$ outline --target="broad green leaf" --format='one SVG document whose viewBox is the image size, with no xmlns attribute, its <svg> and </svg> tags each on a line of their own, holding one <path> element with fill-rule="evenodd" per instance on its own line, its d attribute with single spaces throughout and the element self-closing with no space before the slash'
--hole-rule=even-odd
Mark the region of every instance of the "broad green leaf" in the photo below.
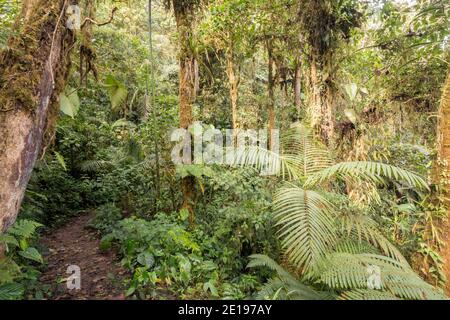
<svg viewBox="0 0 450 320">
<path fill-rule="evenodd" d="M 117 110 L 117 109 L 125 100 L 127 98 L 128 92 L 124 84 L 116 79 L 113 75 L 108 75 L 106 78 L 104 86 L 108 92 L 111 104 L 111 106 L 113 110 Z"/>
<path fill-rule="evenodd" d="M 65 114 L 73 118 L 76 116 L 80 107 L 80 103 L 78 95 L 75 89 L 68 87 L 67 86 L 64 92 L 60 94 L 60 110 Z"/>
<path fill-rule="evenodd" d="M 28 247 L 27 249 L 23 251 L 19 251 L 19 255 L 27 259 L 41 263 L 43 263 L 43 260 L 41 255 L 36 249 L 32 247 Z"/>
<path fill-rule="evenodd" d="M 350 100 L 353 101 L 355 100 L 358 90 L 358 86 L 354 83 L 353 83 L 346 85 L 345 88 L 347 94 Z"/>
</svg>

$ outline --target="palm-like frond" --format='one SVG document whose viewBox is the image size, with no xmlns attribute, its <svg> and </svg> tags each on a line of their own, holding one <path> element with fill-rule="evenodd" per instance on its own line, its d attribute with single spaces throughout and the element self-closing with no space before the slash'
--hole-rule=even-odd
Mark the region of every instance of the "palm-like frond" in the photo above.
<svg viewBox="0 0 450 320">
<path fill-rule="evenodd" d="M 299 170 L 301 163 L 297 157 L 290 154 L 282 155 L 259 146 L 246 146 L 237 149 L 235 152 L 226 152 L 231 156 L 227 158 L 227 163 L 236 166 L 244 166 L 253 167 L 259 171 L 264 175 L 275 175 L 280 176 L 286 179 L 298 179 L 301 175 Z"/>
<path fill-rule="evenodd" d="M 306 181 L 305 186 L 309 187 L 320 184 L 333 178 L 340 178 L 344 180 L 351 178 L 358 178 L 362 180 L 369 180 L 378 183 L 383 181 L 382 178 L 387 178 L 391 180 L 402 181 L 407 183 L 412 186 L 419 188 L 428 189 L 428 185 L 423 178 L 416 174 L 406 170 L 390 165 L 377 162 L 358 161 L 354 162 L 345 162 L 339 163 L 315 173 L 311 174 Z"/>
<path fill-rule="evenodd" d="M 370 254 L 360 254 L 334 253 L 329 255 L 321 262 L 316 274 L 320 282 L 336 290 L 341 290 L 358 289 L 365 290 L 369 289 L 368 282 L 370 274 L 369 267 L 374 266 L 378 267 L 380 271 L 380 290 L 387 292 L 391 295 L 399 298 L 420 300 L 427 299 L 445 299 L 445 296 L 438 291 L 415 274 L 408 264 L 402 263 L 388 257 Z"/>
<path fill-rule="evenodd" d="M 281 240 L 283 248 L 291 263 L 297 266 L 305 272 L 307 272 L 312 268 L 316 261 L 321 259 L 329 250 L 336 241 L 336 231 L 333 214 L 333 207 L 325 198 L 315 191 L 306 190 L 296 187 L 283 187 L 276 192 L 274 199 L 274 208 L 276 224 L 279 228 L 279 236 Z"/>
<path fill-rule="evenodd" d="M 100 171 L 114 168 L 114 164 L 112 161 L 102 160 L 86 160 L 80 163 L 79 162 L 78 168 L 83 172 L 89 173 L 93 173 L 100 172 Z"/>
<path fill-rule="evenodd" d="M 301 173 L 303 177 L 306 177 L 313 173 L 320 171 L 332 165 L 332 161 L 327 149 L 314 138 L 312 130 L 306 127 L 301 124 L 297 123 L 287 131 L 285 135 L 282 136 L 281 141 L 281 146 L 284 153 L 292 154 L 296 159 Z"/>
<path fill-rule="evenodd" d="M 311 287 L 302 283 L 271 258 L 265 255 L 256 254 L 249 256 L 251 260 L 247 267 L 249 268 L 262 267 L 267 267 L 277 273 L 276 277 L 268 281 L 258 293 L 257 298 L 262 299 L 273 299 L 306 300 L 322 300 L 330 297 L 330 294 L 318 291 Z"/>
<path fill-rule="evenodd" d="M 341 294 L 340 299 L 343 300 L 402 300 L 391 293 L 384 291 L 365 289 L 356 289 L 354 290 L 346 291 Z"/>
<path fill-rule="evenodd" d="M 344 237 L 351 237 L 359 242 L 363 240 L 380 249 L 382 253 L 402 263 L 406 263 L 406 260 L 397 248 L 379 231 L 377 223 L 367 215 L 357 214 L 351 214 L 341 213 L 338 220 L 341 225 L 341 229 Z"/>
</svg>

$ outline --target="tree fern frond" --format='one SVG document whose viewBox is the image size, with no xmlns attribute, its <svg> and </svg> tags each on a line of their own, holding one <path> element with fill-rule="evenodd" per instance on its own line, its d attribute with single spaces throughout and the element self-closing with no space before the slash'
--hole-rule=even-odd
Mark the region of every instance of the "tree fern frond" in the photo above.
<svg viewBox="0 0 450 320">
<path fill-rule="evenodd" d="M 382 253 L 402 263 L 407 263 L 406 260 L 397 248 L 379 231 L 377 223 L 367 215 L 359 214 L 347 214 L 341 212 L 339 219 L 341 225 L 341 229 L 345 236 L 349 236 L 361 243 L 362 240 L 366 241 L 376 247 L 380 249 Z"/>
<path fill-rule="evenodd" d="M 281 139 L 281 144 L 283 151 L 283 153 L 292 154 L 296 159 L 303 177 L 306 177 L 311 174 L 322 170 L 332 165 L 332 161 L 328 150 L 314 138 L 312 130 L 302 125 L 297 123 L 284 134 Z"/>
<path fill-rule="evenodd" d="M 78 168 L 83 172 L 88 173 L 93 173 L 100 172 L 100 171 L 114 168 L 114 164 L 112 161 L 102 160 L 86 160 L 78 164 Z"/>
<path fill-rule="evenodd" d="M 346 291 L 341 294 L 340 299 L 341 300 L 402 300 L 391 293 L 384 291 L 365 289 L 356 289 L 354 290 Z"/>
<path fill-rule="evenodd" d="M 284 250 L 291 263 L 301 268 L 304 272 L 308 272 L 317 260 L 320 260 L 329 250 L 336 241 L 336 231 L 333 216 L 333 207 L 326 199 L 316 192 L 295 187 L 283 187 L 276 192 L 274 199 L 274 208 L 276 224 L 279 228 L 278 232 Z"/>
<path fill-rule="evenodd" d="M 383 177 L 392 180 L 405 182 L 412 186 L 419 188 L 428 189 L 428 185 L 423 178 L 416 174 L 406 170 L 387 164 L 376 162 L 357 161 L 355 162 L 345 162 L 339 163 L 328 168 L 324 169 L 309 176 L 305 184 L 306 187 L 310 187 L 324 182 L 332 178 L 339 178 L 343 179 L 356 177 L 364 180 L 366 179 L 374 182 L 379 183 Z"/>
<path fill-rule="evenodd" d="M 369 267 L 375 266 L 379 268 L 380 284 L 380 290 L 387 292 L 399 298 L 406 299 L 422 300 L 427 299 L 445 299 L 445 296 L 414 273 L 412 269 L 408 265 L 384 256 L 369 254 L 358 254 L 334 253 L 327 256 L 320 264 L 317 274 L 319 281 L 336 290 L 341 290 L 360 289 L 364 290 L 369 289 L 368 281 L 370 276 Z"/>
<path fill-rule="evenodd" d="M 321 300 L 329 297 L 329 294 L 318 291 L 302 283 L 281 266 L 272 259 L 265 255 L 256 254 L 249 256 L 251 260 L 247 267 L 251 268 L 260 267 L 267 267 L 277 273 L 278 276 L 268 281 L 258 293 L 258 299 L 273 299 L 275 296 L 277 299 L 298 300 Z"/>
<path fill-rule="evenodd" d="M 290 154 L 282 155 L 259 146 L 244 146 L 246 147 L 237 148 L 236 152 L 232 153 L 233 157 L 227 159 L 227 163 L 228 163 L 234 166 L 249 166 L 253 167 L 259 171 L 264 175 L 275 175 L 280 176 L 286 179 L 298 179 L 301 175 L 299 169 L 301 164 L 298 159 L 298 158 Z"/>
</svg>

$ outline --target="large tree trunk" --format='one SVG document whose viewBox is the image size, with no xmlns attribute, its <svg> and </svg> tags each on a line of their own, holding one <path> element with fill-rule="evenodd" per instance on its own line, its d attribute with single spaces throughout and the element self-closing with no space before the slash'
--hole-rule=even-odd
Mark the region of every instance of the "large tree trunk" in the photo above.
<svg viewBox="0 0 450 320">
<path fill-rule="evenodd" d="M 302 89 L 302 76 L 301 63 L 299 58 L 296 63 L 295 69 L 294 82 L 294 98 L 295 106 L 297 110 L 297 115 L 300 120 L 300 118 L 302 105 L 301 97 Z"/>
<path fill-rule="evenodd" d="M 317 58 L 313 55 L 310 60 L 310 86 L 309 90 L 310 94 L 309 109 L 309 115 L 312 127 L 316 129 L 325 144 L 329 145 L 334 137 L 334 123 L 333 108 L 334 92 L 329 79 L 323 79 L 323 75 L 328 73 L 324 69 L 324 63 L 319 63 Z M 322 56 L 322 61 L 325 60 Z"/>
<path fill-rule="evenodd" d="M 449 295 L 450 293 L 450 74 L 449 72 L 444 86 L 441 103 L 439 109 L 439 117 L 437 137 L 438 154 L 437 169 L 437 182 L 443 189 L 443 194 L 446 199 L 446 204 L 448 212 L 448 220 L 445 225 L 444 234 L 446 243 L 443 251 L 444 265 L 444 271 L 447 280 L 446 285 L 446 290 Z"/>
<path fill-rule="evenodd" d="M 180 121 L 180 127 L 186 129 L 193 123 L 192 109 L 192 105 L 195 99 L 198 86 L 198 64 L 190 48 L 190 42 L 194 25 L 194 8 L 191 1 L 180 1 L 174 0 L 173 5 L 179 37 L 179 61 L 180 65 L 179 76 L 179 91 L 180 109 L 179 113 Z M 182 209 L 188 210 L 189 214 L 189 223 L 192 228 L 195 222 L 194 204 L 195 206 L 195 180 L 191 175 L 182 179 L 182 183 L 181 187 L 183 195 Z"/>
<path fill-rule="evenodd" d="M 272 44 L 270 39 L 267 43 L 268 57 L 268 133 L 269 137 L 268 142 L 268 146 L 269 150 L 271 149 L 273 144 L 272 139 L 272 130 L 275 129 L 276 124 L 275 101 L 275 94 L 274 90 L 275 90 L 274 65 L 273 49 Z"/>
<path fill-rule="evenodd" d="M 8 48 L 0 54 L 0 233 L 4 231 L 15 222 L 33 168 L 44 143 L 45 139 L 52 136 L 56 119 L 59 112 L 58 101 L 60 92 L 64 89 L 70 65 L 70 52 L 75 40 L 74 34 L 65 27 L 65 10 L 62 6 L 75 2 L 48 0 L 26 1 L 21 16 L 16 24 L 17 34 L 9 41 Z"/>
<path fill-rule="evenodd" d="M 233 45 L 230 45 L 229 51 L 226 56 L 227 60 L 227 66 L 226 70 L 229 83 L 229 91 L 231 103 L 232 119 L 232 129 L 238 129 L 238 118 L 237 114 L 238 102 L 238 95 L 239 77 L 237 74 L 236 76 L 234 58 Z"/>
</svg>

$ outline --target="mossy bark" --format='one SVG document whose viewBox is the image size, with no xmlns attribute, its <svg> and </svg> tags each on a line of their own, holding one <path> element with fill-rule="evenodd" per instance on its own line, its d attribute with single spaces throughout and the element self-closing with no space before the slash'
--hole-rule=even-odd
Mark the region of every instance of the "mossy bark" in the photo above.
<svg viewBox="0 0 450 320">
<path fill-rule="evenodd" d="M 272 130 L 274 130 L 276 125 L 275 94 L 275 85 L 274 66 L 275 60 L 274 62 L 273 51 L 272 40 L 267 40 L 268 62 L 268 133 L 269 137 L 268 142 L 268 148 L 270 151 L 273 145 L 272 136 Z"/>
<path fill-rule="evenodd" d="M 444 272 L 446 276 L 446 290 L 447 294 L 450 294 L 450 73 L 449 73 L 445 82 L 442 95 L 441 103 L 439 109 L 438 115 L 439 123 L 438 121 L 437 140 L 438 158 L 435 176 L 436 183 L 443 188 L 442 192 L 445 198 L 446 205 L 448 212 L 448 219 L 444 227 L 444 235 L 445 245 L 442 253 L 444 260 Z"/>
<path fill-rule="evenodd" d="M 179 38 L 179 62 L 180 66 L 179 75 L 179 97 L 180 109 L 179 113 L 180 123 L 180 127 L 186 129 L 193 123 L 192 106 L 195 99 L 198 86 L 198 67 L 197 62 L 190 46 L 194 21 L 194 8 L 192 0 L 185 3 L 180 3 L 180 1 L 174 1 L 173 5 L 176 21 Z M 182 181 L 181 186 L 183 197 L 182 209 L 188 210 L 189 214 L 189 223 L 192 228 L 195 223 L 195 215 L 194 211 L 195 201 L 195 181 L 193 177 L 185 177 Z"/>
<path fill-rule="evenodd" d="M 54 126 L 59 110 L 58 105 L 59 93 L 64 89 L 70 66 L 70 59 L 69 55 L 75 41 L 75 36 L 73 32 L 65 27 L 65 6 L 76 3 L 76 1 L 35 0 L 28 1 L 16 23 L 18 33 L 10 39 L 7 49 L 0 53 L 0 209 L 0 232 L 4 231 L 15 222 L 33 168 L 44 143 L 45 137 L 53 135 Z"/>
<path fill-rule="evenodd" d="M 332 141 L 334 137 L 334 119 L 333 104 L 334 94 L 330 78 L 324 79 L 324 75 L 329 76 L 329 70 L 331 70 L 327 62 L 325 67 L 323 61 L 329 62 L 331 58 L 325 59 L 324 57 L 320 57 L 320 59 L 313 54 L 310 58 L 310 63 L 309 102 L 309 106 L 308 111 L 312 126 L 316 129 L 322 140 L 325 144 L 329 145 Z"/>
</svg>

